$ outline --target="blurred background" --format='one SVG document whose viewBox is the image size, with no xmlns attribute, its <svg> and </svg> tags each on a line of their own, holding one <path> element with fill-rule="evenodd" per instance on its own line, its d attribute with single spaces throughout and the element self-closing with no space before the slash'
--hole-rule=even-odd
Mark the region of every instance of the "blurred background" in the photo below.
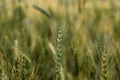
<svg viewBox="0 0 120 80">
<path fill-rule="evenodd" d="M 77 60 L 79 65 L 77 74 L 78 80 L 100 80 L 101 75 L 101 71 L 102 65 L 101 67 L 102 56 L 104 45 L 108 45 L 107 46 L 108 57 L 107 55 L 108 63 L 108 74 L 109 80 L 120 80 L 120 24 L 120 0 L 0 0 L 0 61 L 0 65 L 5 74 L 8 78 L 4 80 L 15 80 L 11 78 L 12 74 L 12 69 L 14 65 L 15 61 L 14 46 L 16 41 L 18 42 L 19 50 L 25 56 L 25 64 L 26 64 L 24 77 L 19 80 L 55 80 L 55 61 L 54 61 L 56 53 L 56 46 L 57 26 L 59 25 L 63 26 L 63 52 L 62 50 L 63 56 L 63 61 L 65 74 L 65 80 L 76 80 L 76 69 L 74 57 L 74 53 L 77 48 Z M 32 73 L 33 78 L 29 79 Z M 89 79 L 87 75 L 90 75 Z M 107 39 L 104 37 L 107 36 Z M 86 65 L 90 65 L 89 67 Z"/>
</svg>

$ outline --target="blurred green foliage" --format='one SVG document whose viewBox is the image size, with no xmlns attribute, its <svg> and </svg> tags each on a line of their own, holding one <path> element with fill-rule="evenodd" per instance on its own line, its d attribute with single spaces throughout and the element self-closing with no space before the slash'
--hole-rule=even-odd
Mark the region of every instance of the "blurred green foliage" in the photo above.
<svg viewBox="0 0 120 80">
<path fill-rule="evenodd" d="M 79 13 L 79 6 L 77 1 L 73 1 L 69 2 L 65 1 L 58 2 L 58 6 L 54 7 L 49 7 L 45 10 L 41 6 L 42 13 L 34 8 L 30 5 L 21 0 L 2 0 L 0 3 L 0 80 L 51 80 L 55 80 L 55 66 L 56 66 L 55 62 L 56 48 L 57 26 L 59 25 L 63 26 L 63 52 L 62 50 L 63 56 L 63 61 L 65 74 L 65 80 L 100 80 L 101 76 L 102 69 L 102 65 L 101 61 L 103 61 L 102 56 L 105 50 L 107 54 L 108 78 L 110 80 L 120 80 L 120 30 L 120 7 L 116 6 L 115 4 L 111 4 L 110 8 L 101 8 L 97 7 L 97 2 L 91 1 L 86 2 L 84 6 Z M 15 41 L 18 41 L 18 46 L 17 48 L 19 52 L 16 54 L 20 54 L 17 56 L 15 56 L 16 53 L 14 49 Z M 46 13 L 50 13 L 47 16 L 51 15 L 53 19 L 52 20 L 46 17 Z M 74 53 L 77 48 L 77 57 L 74 57 Z M 14 72 L 14 67 L 18 69 L 17 73 Z M 55 4 L 54 2 L 51 2 L 51 6 Z M 16 78 L 14 74 L 18 75 L 18 79 Z M 16 67 L 17 60 L 19 67 Z M 41 0 L 41 4 L 45 1 Z M 47 0 L 45 5 L 48 5 Z M 20 69 L 21 73 L 18 73 Z M 105 38 L 107 35 L 108 39 Z M 73 58 L 78 58 L 76 59 Z"/>
</svg>

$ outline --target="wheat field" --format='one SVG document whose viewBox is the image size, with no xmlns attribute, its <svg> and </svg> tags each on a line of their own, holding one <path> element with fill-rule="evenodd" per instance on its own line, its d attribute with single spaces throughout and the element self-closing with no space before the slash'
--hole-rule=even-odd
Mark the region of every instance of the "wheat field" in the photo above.
<svg viewBox="0 0 120 80">
<path fill-rule="evenodd" d="M 120 80 L 120 0 L 0 0 L 0 80 Z"/>
</svg>

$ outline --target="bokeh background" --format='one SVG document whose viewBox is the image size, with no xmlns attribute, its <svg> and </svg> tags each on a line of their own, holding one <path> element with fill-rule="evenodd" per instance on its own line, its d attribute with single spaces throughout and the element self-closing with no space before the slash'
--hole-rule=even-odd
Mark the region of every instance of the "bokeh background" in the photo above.
<svg viewBox="0 0 120 80">
<path fill-rule="evenodd" d="M 105 49 L 107 52 L 107 75 L 108 79 L 105 80 L 120 80 L 120 0 L 0 0 L 0 72 L 1 80 L 48 80 L 55 80 L 56 71 L 55 66 L 56 45 L 57 31 L 57 26 L 62 26 L 63 32 L 63 39 L 62 46 L 63 50 L 62 50 L 64 69 L 65 80 L 104 80 L 100 78 L 103 71 L 102 62 L 103 61 L 102 56 Z M 76 64 L 75 53 L 77 49 L 77 61 L 78 69 L 76 69 Z M 14 66 L 18 64 L 16 63 L 20 64 L 18 66 Z M 19 78 L 16 79 L 15 75 Z"/>
</svg>

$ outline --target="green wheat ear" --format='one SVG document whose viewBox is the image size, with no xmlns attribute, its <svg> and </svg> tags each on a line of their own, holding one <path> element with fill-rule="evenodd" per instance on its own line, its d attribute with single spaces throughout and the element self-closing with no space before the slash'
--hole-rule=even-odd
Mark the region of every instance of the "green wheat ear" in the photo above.
<svg viewBox="0 0 120 80">
<path fill-rule="evenodd" d="M 109 79 L 108 74 L 109 70 L 108 69 L 109 65 L 108 67 L 108 60 L 109 56 L 108 53 L 111 54 L 111 52 L 109 52 L 110 50 L 111 43 L 110 45 L 111 39 L 109 34 L 107 34 L 106 36 L 105 34 L 104 41 L 104 50 L 102 54 L 101 66 L 102 70 L 101 75 L 101 80 L 108 80 Z"/>
<path fill-rule="evenodd" d="M 42 13 L 47 17 L 51 19 L 52 17 L 48 12 L 41 8 L 35 5 L 33 5 L 33 9 L 34 8 Z"/>
<path fill-rule="evenodd" d="M 78 80 L 79 70 L 78 57 L 78 50 L 76 48 L 74 51 L 74 57 L 75 67 L 74 72 L 76 79 L 77 80 Z"/>
<path fill-rule="evenodd" d="M 62 48 L 63 48 L 62 44 L 63 38 L 63 34 L 62 27 L 60 26 L 58 26 L 57 35 L 57 39 L 56 48 L 57 46 L 56 53 L 56 80 L 60 80 L 58 79 L 63 80 L 64 80 L 64 75 L 63 66 L 63 62 L 62 57 L 63 59 L 62 52 Z"/>
<path fill-rule="evenodd" d="M 1 73 L 0 80 L 8 80 L 8 79 L 7 75 L 6 75 L 4 70 L 2 69 L 1 68 Z"/>
<path fill-rule="evenodd" d="M 15 40 L 14 47 L 14 65 L 12 70 L 13 72 L 12 71 L 13 76 L 12 76 L 14 80 L 19 80 L 20 72 L 20 54 L 18 42 L 19 41 Z"/>
<path fill-rule="evenodd" d="M 34 80 L 34 74 L 35 76 L 34 72 L 35 72 L 33 67 L 31 74 L 30 73 L 30 77 L 29 80 Z"/>
<path fill-rule="evenodd" d="M 102 56 L 102 59 L 101 63 L 102 67 L 101 80 L 108 80 L 108 69 L 107 56 L 106 52 L 104 52 Z"/>
<path fill-rule="evenodd" d="M 29 71 L 30 71 L 30 68 L 27 67 L 30 66 L 31 61 L 28 56 L 27 56 L 22 52 L 20 48 L 17 40 L 16 39 L 14 46 L 14 62 L 12 72 L 13 70 L 12 74 L 13 72 L 12 77 L 12 79 L 19 80 L 20 79 L 24 79 L 22 80 L 27 79 L 28 79 L 28 78 L 32 80 L 33 76 L 34 77 L 33 73 L 32 76 Z"/>
<path fill-rule="evenodd" d="M 95 75 L 96 66 L 92 55 L 90 50 L 89 49 L 85 56 L 86 69 L 85 70 L 86 75 L 84 76 L 88 79 L 86 80 L 93 80 L 94 75 L 91 75 L 91 73 L 94 73 Z"/>
<path fill-rule="evenodd" d="M 8 76 L 6 75 L 6 73 L 5 73 L 5 68 L 3 67 L 3 62 L 2 62 L 2 64 L 0 65 L 0 80 L 8 80 Z M 3 61 L 3 60 L 2 60 Z"/>
</svg>

